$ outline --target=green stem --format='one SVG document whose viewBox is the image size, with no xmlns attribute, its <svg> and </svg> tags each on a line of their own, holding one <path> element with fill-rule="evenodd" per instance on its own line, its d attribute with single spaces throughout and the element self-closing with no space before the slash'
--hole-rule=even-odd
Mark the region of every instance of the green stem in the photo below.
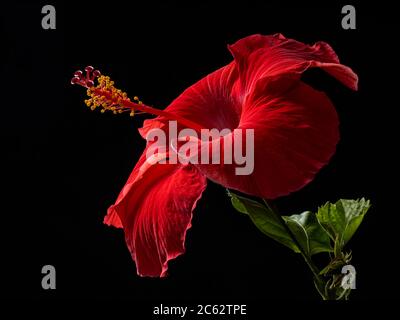
<svg viewBox="0 0 400 320">
<path fill-rule="evenodd" d="M 323 280 L 319 274 L 319 270 L 318 269 L 312 261 L 310 257 L 305 253 L 304 249 L 288 226 L 286 222 L 281 215 L 274 210 L 269 204 L 267 200 L 263 199 L 263 201 L 266 207 L 275 215 L 277 219 L 280 223 L 285 229 L 291 238 L 293 242 L 298 248 L 303 258 L 311 271 L 312 272 L 315 279 L 318 283 L 317 286 L 317 290 L 323 299 L 325 300 L 329 299 L 324 293 L 320 291 L 319 286 L 320 285 L 324 285 L 325 281 Z"/>
</svg>

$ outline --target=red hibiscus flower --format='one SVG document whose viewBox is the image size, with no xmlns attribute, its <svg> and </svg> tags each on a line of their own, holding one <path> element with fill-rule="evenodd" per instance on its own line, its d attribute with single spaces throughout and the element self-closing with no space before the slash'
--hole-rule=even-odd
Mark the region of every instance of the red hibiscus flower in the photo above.
<svg viewBox="0 0 400 320">
<path fill-rule="evenodd" d="M 206 186 L 206 178 L 227 187 L 251 195 L 272 199 L 300 189 L 312 180 L 317 172 L 326 164 L 334 153 L 339 138 L 337 114 L 329 98 L 323 93 L 314 89 L 300 80 L 302 73 L 311 67 L 319 67 L 353 90 L 357 90 L 357 75 L 349 68 L 340 64 L 337 55 L 328 44 L 321 42 L 309 46 L 278 34 L 271 36 L 253 35 L 242 39 L 228 47 L 234 58 L 231 63 L 210 74 L 187 89 L 163 111 L 155 111 L 141 103 L 126 101 L 126 95 L 120 92 L 120 99 L 99 89 L 92 89 L 93 104 L 100 105 L 115 112 L 121 112 L 126 109 L 147 111 L 159 115 L 154 119 L 146 120 L 140 132 L 144 139 L 151 128 L 168 128 L 167 120 L 176 119 L 181 127 L 188 127 L 198 130 L 202 128 L 254 129 L 254 172 L 249 175 L 235 175 L 234 164 L 164 164 L 149 162 L 146 158 L 146 150 L 150 147 L 149 143 L 122 190 L 115 204 L 110 207 L 104 223 L 124 229 L 126 242 L 137 267 L 138 274 L 142 276 L 166 276 L 168 261 L 184 252 L 185 235 L 191 225 L 192 213 Z M 162 160 L 170 155 L 169 151 L 159 155 Z M 233 132 L 229 138 L 237 139 Z M 112 104 L 103 103 L 112 99 Z M 99 97 L 104 100 L 95 101 Z"/>
</svg>

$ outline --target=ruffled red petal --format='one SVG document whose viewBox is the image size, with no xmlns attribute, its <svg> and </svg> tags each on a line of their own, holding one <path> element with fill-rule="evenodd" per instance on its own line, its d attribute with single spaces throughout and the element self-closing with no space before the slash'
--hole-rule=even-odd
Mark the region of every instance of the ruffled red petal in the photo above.
<svg viewBox="0 0 400 320">
<path fill-rule="evenodd" d="M 165 276 L 168 268 L 168 261 L 183 253 L 185 249 L 184 243 L 186 234 L 191 225 L 192 213 L 206 186 L 206 179 L 196 168 L 190 165 L 155 164 L 151 165 L 146 163 L 144 154 L 135 168 L 115 204 L 109 208 L 105 223 L 123 227 L 127 244 L 132 257 L 136 263 L 137 273 L 142 276 Z"/>
<path fill-rule="evenodd" d="M 273 81 L 280 77 L 299 76 L 309 68 L 314 67 L 318 67 L 326 71 L 351 89 L 357 90 L 358 79 L 357 75 L 348 67 L 340 64 L 338 57 L 330 45 L 322 41 L 310 46 L 295 40 L 285 38 L 282 34 L 278 34 L 265 36 L 259 34 L 246 37 L 229 46 L 229 49 L 234 57 L 240 75 L 241 89 L 243 92 L 250 93 L 255 89 L 255 85 L 260 81 L 265 81 L 269 79 Z"/>
</svg>

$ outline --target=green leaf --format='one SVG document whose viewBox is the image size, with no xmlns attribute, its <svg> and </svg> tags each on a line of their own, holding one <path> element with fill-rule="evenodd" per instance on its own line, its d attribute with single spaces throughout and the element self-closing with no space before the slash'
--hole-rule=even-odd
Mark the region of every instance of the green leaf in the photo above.
<svg viewBox="0 0 400 320">
<path fill-rule="evenodd" d="M 322 252 L 331 252 L 333 251 L 329 237 L 325 230 L 321 226 L 318 221 L 315 214 L 309 211 L 307 211 L 297 215 L 292 215 L 288 217 L 284 216 L 283 218 L 287 223 L 291 231 L 303 249 L 304 253 L 309 256 Z"/>
<path fill-rule="evenodd" d="M 293 241 L 290 235 L 287 231 L 285 227 L 281 224 L 280 220 L 273 211 L 261 204 L 253 200 L 240 196 L 228 191 L 228 195 L 231 197 L 231 202 L 235 209 L 242 213 L 247 214 L 258 229 L 266 235 L 291 249 L 299 254 L 299 249 Z"/>
<path fill-rule="evenodd" d="M 333 241 L 335 241 L 335 251 L 340 252 L 342 249 L 354 234 L 361 223 L 365 214 L 370 207 L 370 201 L 363 198 L 359 200 L 346 200 L 342 199 L 333 204 L 328 202 L 324 206 L 320 207 L 317 214 L 317 218 L 321 225 L 327 232 Z"/>
</svg>

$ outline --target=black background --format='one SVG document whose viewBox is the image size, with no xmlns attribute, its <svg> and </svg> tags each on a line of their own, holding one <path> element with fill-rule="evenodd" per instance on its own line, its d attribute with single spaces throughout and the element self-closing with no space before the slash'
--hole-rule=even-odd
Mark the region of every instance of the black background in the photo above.
<svg viewBox="0 0 400 320">
<path fill-rule="evenodd" d="M 125 298 L 155 302 L 252 302 L 266 305 L 272 299 L 318 300 L 309 271 L 300 257 L 262 235 L 246 217 L 234 211 L 223 188 L 210 182 L 195 211 L 192 229 L 187 233 L 186 254 L 170 262 L 168 279 L 139 278 L 125 244 L 122 231 L 102 225 L 102 220 L 109 205 L 113 203 L 144 147 L 144 142 L 137 132 L 144 117 L 112 116 L 89 111 L 84 105 L 85 90 L 69 84 L 73 72 L 90 64 L 113 78 L 117 85 L 132 95 L 138 95 L 145 103 L 163 108 L 189 85 L 232 60 L 225 46 L 253 33 L 271 34 L 278 32 L 306 43 L 322 40 L 331 44 L 345 65 L 349 65 L 360 77 L 359 92 L 352 92 L 320 71 L 314 70 L 305 74 L 305 80 L 328 93 L 337 108 L 341 122 L 341 140 L 334 158 L 317 176 L 315 180 L 301 191 L 275 201 L 281 212 L 287 214 L 299 213 L 336 199 L 366 197 L 371 199 L 373 206 L 350 245 L 357 274 L 357 288 L 352 294 L 352 300 L 395 298 L 397 289 L 397 197 L 396 162 L 393 155 L 396 150 L 396 111 L 398 104 L 394 98 L 398 86 L 395 43 L 398 26 L 397 11 L 384 3 L 361 4 L 353 2 L 357 11 L 357 30 L 342 30 L 341 23 L 343 2 L 338 1 L 325 4 L 315 2 L 293 3 L 267 1 L 221 5 L 209 3 L 181 4 L 171 2 L 121 3 L 49 2 L 57 9 L 57 30 L 42 30 L 41 23 L 43 2 L 18 2 L 1 7 L 1 157 L 6 163 L 2 165 L 1 240 L 1 293 L 3 297 L 26 298 Z M 55 265 L 57 272 L 57 289 L 46 291 L 41 288 L 41 267 L 46 264 Z"/>
</svg>

